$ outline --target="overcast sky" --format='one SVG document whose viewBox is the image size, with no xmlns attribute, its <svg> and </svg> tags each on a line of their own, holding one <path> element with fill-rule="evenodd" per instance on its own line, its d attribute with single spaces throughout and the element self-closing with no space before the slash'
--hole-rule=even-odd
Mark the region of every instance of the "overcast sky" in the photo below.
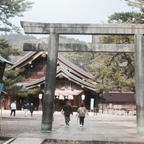
<svg viewBox="0 0 144 144">
<path fill-rule="evenodd" d="M 132 9 L 131 8 L 127 6 L 126 2 L 123 0 L 28 0 L 34 2 L 32 9 L 30 9 L 26 12 L 24 13 L 24 17 L 18 18 L 13 19 L 13 22 L 18 25 L 20 22 L 20 20 L 27 21 L 39 22 L 56 23 L 103 23 L 107 23 L 108 17 L 109 16 L 114 13 L 117 12 L 121 12 L 132 11 Z"/>
</svg>

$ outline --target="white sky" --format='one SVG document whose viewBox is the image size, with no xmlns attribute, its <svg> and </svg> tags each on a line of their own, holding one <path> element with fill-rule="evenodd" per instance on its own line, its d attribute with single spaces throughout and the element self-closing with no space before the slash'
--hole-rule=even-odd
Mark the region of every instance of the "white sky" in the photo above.
<svg viewBox="0 0 144 144">
<path fill-rule="evenodd" d="M 18 18 L 13 19 L 13 22 L 17 25 L 19 25 L 20 21 L 20 20 L 27 21 L 38 22 L 57 23 L 107 23 L 108 17 L 109 16 L 116 12 L 121 12 L 132 11 L 132 9 L 131 8 L 127 6 L 126 2 L 123 0 L 28 0 L 34 2 L 32 9 L 30 9 L 26 12 L 24 13 L 24 17 Z M 82 39 L 84 39 L 82 35 Z"/>
</svg>

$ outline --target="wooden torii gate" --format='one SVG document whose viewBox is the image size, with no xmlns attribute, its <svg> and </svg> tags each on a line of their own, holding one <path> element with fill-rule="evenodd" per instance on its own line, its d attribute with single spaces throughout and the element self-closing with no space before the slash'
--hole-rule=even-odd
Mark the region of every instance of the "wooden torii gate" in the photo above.
<svg viewBox="0 0 144 144">
<path fill-rule="evenodd" d="M 21 26 L 23 27 L 26 34 L 50 34 L 49 43 L 47 44 L 37 44 L 39 45 L 33 44 L 25 44 L 24 47 L 25 50 L 31 50 L 29 51 L 36 50 L 38 51 L 43 50 L 48 50 L 47 65 L 45 85 L 45 91 L 43 101 L 43 108 L 42 123 L 41 128 L 42 132 L 51 132 L 52 128 L 53 105 L 54 98 L 54 94 L 56 79 L 56 64 L 58 52 L 58 47 L 60 52 L 61 51 L 87 51 L 104 52 L 135 52 L 135 56 L 136 84 L 136 92 L 137 122 L 137 132 L 140 134 L 144 134 L 144 36 L 143 38 L 144 30 L 144 25 L 138 24 L 137 25 L 133 24 L 59 24 L 43 23 L 25 22 L 21 22 Z M 133 35 L 134 37 L 134 45 L 120 45 L 114 44 L 99 45 L 91 44 L 93 45 L 64 44 L 60 44 L 60 47 L 59 44 L 59 35 L 61 34 L 67 34 L 90 35 Z"/>
</svg>

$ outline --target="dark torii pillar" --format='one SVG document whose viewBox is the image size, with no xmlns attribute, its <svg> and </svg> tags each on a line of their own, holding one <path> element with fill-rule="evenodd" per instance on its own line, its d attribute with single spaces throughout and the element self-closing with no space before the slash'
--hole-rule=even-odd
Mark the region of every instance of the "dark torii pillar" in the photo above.
<svg viewBox="0 0 144 144">
<path fill-rule="evenodd" d="M 135 74 L 136 76 L 135 75 L 136 81 L 136 106 L 137 122 L 137 132 L 140 134 L 144 134 L 144 36 L 139 34 L 140 35 L 135 35 L 135 47 L 136 51 L 135 56 Z"/>
<path fill-rule="evenodd" d="M 51 33 L 50 36 L 49 41 L 49 45 L 47 61 L 46 75 L 45 84 L 44 94 L 43 101 L 43 106 L 42 123 L 41 128 L 42 132 L 51 132 L 52 128 L 53 109 L 54 98 L 54 94 L 56 82 L 56 67 L 58 52 L 59 38 L 58 34 Z"/>
</svg>

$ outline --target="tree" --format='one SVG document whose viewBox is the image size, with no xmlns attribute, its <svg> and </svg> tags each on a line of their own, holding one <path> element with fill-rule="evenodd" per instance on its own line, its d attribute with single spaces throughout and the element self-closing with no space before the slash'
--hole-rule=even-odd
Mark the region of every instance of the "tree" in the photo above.
<svg viewBox="0 0 144 144">
<path fill-rule="evenodd" d="M 32 3 L 28 2 L 25 1 L 27 0 L 1 0 L 0 3 L 0 31 L 4 31 L 17 30 L 17 27 L 12 24 L 9 20 L 11 18 L 18 16 L 22 16 L 22 13 L 28 9 L 29 8 L 30 8 Z M 6 79 L 5 86 L 4 85 L 4 90 L 6 91 L 9 96 L 14 97 L 21 96 L 25 96 L 29 93 L 31 93 L 35 91 L 36 90 L 28 90 L 24 89 L 22 85 L 18 85 L 18 83 L 25 81 L 25 79 L 23 76 L 19 75 L 21 72 L 21 70 L 7 70 L 4 75 L 5 75 Z M 4 58 L 9 59 L 11 55 L 16 55 L 20 54 L 20 51 L 16 49 L 14 49 L 8 44 L 6 40 L 2 39 L 0 39 L 0 56 L 1 54 Z"/>
<path fill-rule="evenodd" d="M 28 94 L 32 94 L 37 92 L 38 91 L 40 90 L 38 89 L 32 89 L 34 90 L 25 89 L 23 86 L 23 84 L 26 79 L 21 75 L 18 75 L 24 71 L 24 69 L 18 69 L 16 70 L 10 70 L 5 72 L 5 75 L 7 79 L 5 83 L 5 85 L 4 89 L 8 94 L 8 96 L 15 97 L 24 97 L 28 95 Z"/>
<path fill-rule="evenodd" d="M 26 2 L 26 0 L 0 0 L 0 31 L 8 31 L 13 29 L 17 30 L 19 28 L 17 27 L 10 22 L 9 19 L 17 16 L 19 17 L 24 15 L 21 14 L 27 10 L 27 9 L 31 8 L 32 3 L 30 2 Z"/>
<path fill-rule="evenodd" d="M 12 24 L 9 20 L 11 18 L 18 16 L 22 16 L 22 13 L 26 11 L 27 9 L 31 7 L 32 3 L 30 2 L 26 2 L 26 0 L 0 0 L 0 31 L 6 31 L 13 30 L 11 29 L 17 30 L 17 27 Z M 6 58 L 8 59 L 10 55 L 14 54 L 18 54 L 20 52 L 17 50 L 15 50 L 11 48 L 5 40 L 1 39 L 0 42 L 0 54 Z"/>
<path fill-rule="evenodd" d="M 133 7 L 134 8 L 138 8 L 140 11 L 141 12 L 143 13 L 144 11 L 144 0 L 134 0 L 136 1 L 132 0 L 125 0 L 129 6 Z"/>
<path fill-rule="evenodd" d="M 9 45 L 6 40 L 2 39 L 0 39 L 0 55 L 7 59 L 11 59 L 8 57 L 11 55 L 19 55 L 20 53 L 21 52 L 17 49 L 14 49 L 10 46 Z"/>
<path fill-rule="evenodd" d="M 101 93 L 104 91 L 110 91 L 114 90 L 121 91 L 135 91 L 134 71 L 133 56 L 127 53 L 124 53 L 120 54 L 100 54 L 100 56 L 95 58 L 88 67 L 88 68 L 95 76 L 95 80 L 97 83 L 96 87 L 96 91 L 99 93 Z M 95 60 L 97 64 L 95 64 L 94 66 Z"/>
<path fill-rule="evenodd" d="M 96 87 L 96 91 L 101 93 L 104 91 L 110 91 L 114 90 L 121 91 L 131 91 L 135 92 L 135 81 L 134 77 L 135 73 L 134 64 L 134 55 L 130 53 L 117 53 L 115 54 L 101 54 L 98 58 L 97 56 L 96 60 L 91 61 L 91 65 L 89 65 L 89 67 L 90 71 L 94 72 L 95 70 L 95 80 L 97 83 Z M 129 5 L 134 7 L 139 8 L 139 12 L 131 12 L 119 13 L 115 13 L 109 17 L 109 23 L 132 23 L 136 24 L 138 23 L 143 24 L 144 22 L 144 0 L 137 0 L 133 1 L 129 0 L 125 0 L 128 4 Z M 101 37 L 101 42 L 104 43 L 110 43 L 125 44 L 131 43 L 135 42 L 133 36 L 130 36 L 113 35 L 109 36 L 105 36 Z M 99 64 L 97 64 L 93 61 L 99 62 Z"/>
<path fill-rule="evenodd" d="M 123 13 L 114 13 L 113 15 L 109 16 L 109 18 L 108 22 L 111 23 L 130 23 L 139 24 L 143 24 L 144 22 L 144 14 L 143 13 L 133 12 L 123 12 L 125 13 L 121 12 Z"/>
</svg>

